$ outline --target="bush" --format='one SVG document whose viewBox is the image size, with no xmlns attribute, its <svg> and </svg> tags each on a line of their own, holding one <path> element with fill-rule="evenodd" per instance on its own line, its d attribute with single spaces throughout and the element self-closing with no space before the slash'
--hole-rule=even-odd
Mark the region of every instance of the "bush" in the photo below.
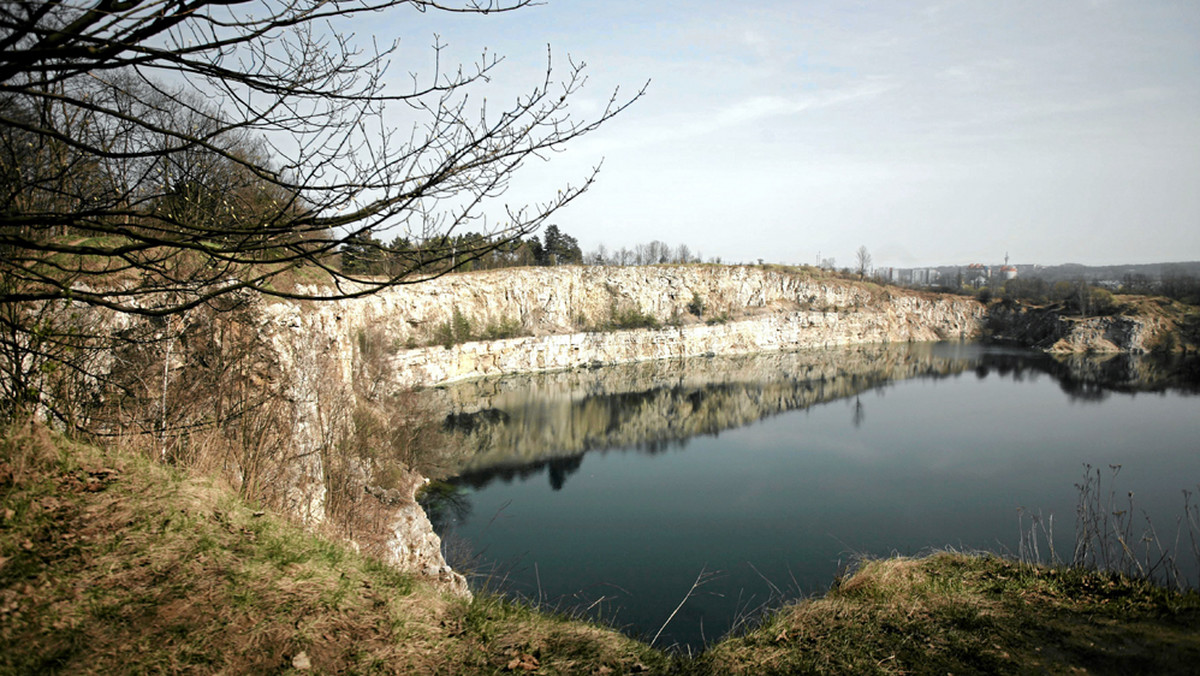
<svg viewBox="0 0 1200 676">
<path fill-rule="evenodd" d="M 482 337 L 487 340 L 498 340 L 516 337 L 522 334 L 522 325 L 520 321 L 509 317 L 504 317 L 496 321 L 490 322 L 485 329 Z"/>
<path fill-rule="evenodd" d="M 438 325 L 435 329 L 432 344 L 440 344 L 447 348 L 460 343 L 467 342 L 473 339 L 472 327 L 469 318 L 462 314 L 458 307 L 454 307 L 451 320 Z"/>
<path fill-rule="evenodd" d="M 627 329 L 648 328 L 655 329 L 660 328 L 661 325 L 657 318 L 651 314 L 644 312 L 639 308 L 631 308 L 623 311 L 614 310 L 612 318 L 612 324 L 614 329 Z"/>
</svg>

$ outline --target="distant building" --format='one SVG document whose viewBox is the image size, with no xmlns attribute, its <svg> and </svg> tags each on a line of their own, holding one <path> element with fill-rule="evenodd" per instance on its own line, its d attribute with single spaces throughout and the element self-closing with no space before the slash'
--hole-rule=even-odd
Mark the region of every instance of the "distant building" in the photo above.
<svg viewBox="0 0 1200 676">
<path fill-rule="evenodd" d="M 1000 268 L 1001 278 L 1006 281 L 1008 280 L 1015 279 L 1018 275 L 1017 268 L 1006 264 Z"/>
<path fill-rule="evenodd" d="M 881 268 L 876 271 L 878 277 L 886 281 L 901 285 L 916 286 L 931 286 L 940 283 L 942 276 L 938 270 L 931 268 Z"/>
<path fill-rule="evenodd" d="M 987 285 L 991 278 L 991 267 L 982 264 L 975 263 L 968 265 L 964 279 L 964 283 L 978 288 Z"/>
<path fill-rule="evenodd" d="M 941 275 L 938 270 L 930 268 L 912 269 L 912 283 L 916 285 L 931 286 L 939 283 L 941 279 Z"/>
</svg>

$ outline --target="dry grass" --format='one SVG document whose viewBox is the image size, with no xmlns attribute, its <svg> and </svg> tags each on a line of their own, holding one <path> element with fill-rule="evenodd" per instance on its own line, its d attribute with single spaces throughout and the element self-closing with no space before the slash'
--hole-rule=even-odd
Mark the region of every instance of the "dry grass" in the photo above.
<svg viewBox="0 0 1200 676">
<path fill-rule="evenodd" d="M 1145 581 L 1076 569 L 1026 566 L 992 556 L 940 553 L 924 558 L 869 561 L 825 596 L 787 606 L 745 636 L 727 639 L 702 656 L 695 666 L 699 673 L 734 674 L 850 673 L 859 674 L 944 673 L 1192 673 L 1200 660 L 1200 593 L 1175 593 Z"/>
<path fill-rule="evenodd" d="M 126 673 L 135 672 L 256 673 L 284 671 L 308 664 L 316 672 L 437 673 L 490 673 L 537 664 L 539 673 L 624 673 L 664 665 L 667 658 L 613 631 L 546 615 L 487 596 L 472 603 L 445 595 L 435 587 L 248 506 L 211 481 L 186 476 L 136 455 L 73 444 L 38 427 L 6 430 L 0 450 L 0 673 Z"/>
</svg>

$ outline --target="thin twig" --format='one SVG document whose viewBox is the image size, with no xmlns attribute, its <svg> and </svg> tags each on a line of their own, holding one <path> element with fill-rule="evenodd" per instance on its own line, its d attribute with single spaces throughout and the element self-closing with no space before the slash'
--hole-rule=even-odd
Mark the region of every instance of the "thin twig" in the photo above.
<svg viewBox="0 0 1200 676">
<path fill-rule="evenodd" d="M 535 577 L 537 585 L 538 593 L 538 607 L 542 606 L 543 594 L 540 579 L 540 574 L 537 562 L 534 563 L 535 573 Z"/>
<path fill-rule="evenodd" d="M 664 623 L 659 629 L 649 644 L 653 646 L 663 631 L 695 591 L 698 588 L 706 581 L 706 570 L 702 566 L 701 570 L 693 584 L 684 597 L 672 612 Z"/>
</svg>

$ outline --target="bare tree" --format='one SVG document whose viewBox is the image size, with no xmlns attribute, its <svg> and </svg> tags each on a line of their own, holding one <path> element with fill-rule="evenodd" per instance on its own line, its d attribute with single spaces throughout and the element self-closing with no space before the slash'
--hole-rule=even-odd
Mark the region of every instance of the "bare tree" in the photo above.
<svg viewBox="0 0 1200 676">
<path fill-rule="evenodd" d="M 856 250 L 856 258 L 857 270 L 860 278 L 864 278 L 871 269 L 872 262 L 872 258 L 867 248 L 863 245 Z"/>
<path fill-rule="evenodd" d="M 601 266 L 609 264 L 609 253 L 606 246 L 602 243 L 597 246 L 597 248 L 587 256 L 587 262 L 592 265 Z"/>
<path fill-rule="evenodd" d="M 0 303 L 65 300 L 150 316 L 164 316 L 245 288 L 280 297 L 344 298 L 433 277 L 537 229 L 551 215 L 590 187 L 595 171 L 540 204 L 505 210 L 502 219 L 488 221 L 488 207 L 522 164 L 597 128 L 636 99 L 610 98 L 606 109 L 589 121 L 572 117 L 566 103 L 584 84 L 583 64 L 569 62 L 560 77 L 548 57 L 544 78 L 507 110 L 468 107 L 467 94 L 491 78 L 501 59 L 487 54 L 470 68 L 442 64 L 443 44 L 434 44 L 437 67 L 398 89 L 385 73 L 398 45 L 362 48 L 336 29 L 351 18 L 377 11 L 507 12 L 529 5 L 531 0 L 464 0 L 459 4 L 429 0 L 69 0 L 62 2 L 11 0 L 0 5 L 0 247 Z M 375 242 L 380 254 L 403 259 L 382 277 L 348 273 L 337 264 L 337 251 L 350 240 Z M 318 270 L 330 283 L 327 291 L 302 291 L 278 281 L 302 267 Z M 489 233 L 474 251 L 447 250 L 444 236 L 469 226 Z M 417 246 L 394 252 L 370 235 L 388 230 L 405 233 Z M 408 128 L 388 126 L 407 118 Z"/>
<path fill-rule="evenodd" d="M 0 413 L 29 405 L 45 387 L 47 364 L 87 370 L 77 359 L 80 347 L 102 347 L 109 330 L 67 321 L 89 306 L 154 318 L 169 317 L 221 298 L 244 299 L 248 290 L 283 298 L 333 299 L 354 297 L 438 276 L 529 235 L 592 185 L 596 169 L 537 204 L 512 209 L 498 202 L 518 168 L 595 129 L 641 96 L 611 97 L 602 112 L 585 121 L 571 114 L 567 105 L 585 83 L 584 65 L 570 61 L 558 69 L 548 53 L 545 74 L 507 109 L 468 104 L 499 69 L 502 59 L 486 53 L 472 66 L 446 65 L 441 42 L 434 42 L 434 69 L 399 83 L 386 75 L 398 45 L 354 45 L 346 23 L 378 11 L 477 13 L 510 12 L 532 4 L 528 0 L 8 0 L 0 4 L 0 371 L 13 378 Z M 386 265 L 343 267 L 340 253 L 350 248 L 367 260 L 386 260 Z M 482 232 L 465 250 L 456 234 Z"/>
</svg>

